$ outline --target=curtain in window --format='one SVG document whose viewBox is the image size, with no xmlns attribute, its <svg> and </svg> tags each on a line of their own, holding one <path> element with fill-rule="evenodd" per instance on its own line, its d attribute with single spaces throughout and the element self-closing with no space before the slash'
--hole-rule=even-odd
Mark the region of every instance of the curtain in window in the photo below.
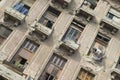
<svg viewBox="0 0 120 80">
<path fill-rule="evenodd" d="M 13 8 L 18 11 L 26 15 L 27 14 L 29 10 L 25 7 L 24 8 L 24 4 L 23 3 L 19 3 L 17 4 L 16 4 Z"/>
</svg>

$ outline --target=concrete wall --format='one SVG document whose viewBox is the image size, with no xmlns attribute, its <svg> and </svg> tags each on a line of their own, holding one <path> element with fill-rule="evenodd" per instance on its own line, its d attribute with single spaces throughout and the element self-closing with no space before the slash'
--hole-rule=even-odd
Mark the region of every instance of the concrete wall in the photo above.
<svg viewBox="0 0 120 80">
<path fill-rule="evenodd" d="M 88 57 L 87 55 L 89 51 L 100 28 L 100 26 L 99 24 L 101 20 L 106 14 L 110 7 L 110 3 L 109 5 L 108 2 L 101 0 L 100 0 L 95 10 L 94 11 L 95 15 L 96 15 L 94 19 L 95 21 L 96 22 L 92 21 L 86 25 L 84 30 L 81 35 L 78 41 L 79 45 L 80 43 L 80 47 L 79 49 L 75 54 L 71 56 L 63 55 L 64 53 L 58 51 L 57 54 L 61 55 L 66 58 L 67 60 L 67 62 L 60 75 L 58 79 L 59 80 L 75 80 L 79 72 L 82 67 L 88 67 L 91 69 L 92 69 L 96 76 L 95 75 L 95 80 L 108 80 L 110 76 L 110 73 L 111 69 L 115 63 L 118 58 L 119 54 L 120 42 L 119 38 L 120 39 L 118 34 L 112 36 L 107 48 L 105 55 L 106 55 L 105 64 L 105 65 L 101 66 L 105 68 L 104 69 L 100 67 L 97 65 L 93 65 L 91 64 L 87 61 Z M 56 47 L 63 36 L 65 32 L 74 18 L 75 15 L 70 14 L 68 13 L 73 9 L 77 8 L 82 4 L 83 0 L 73 0 L 73 3 L 71 3 L 71 7 L 70 8 L 71 10 L 65 9 L 61 9 L 62 12 L 53 26 L 54 28 L 54 30 L 52 34 L 46 41 L 42 41 L 40 42 L 40 46 L 39 48 L 32 59 L 31 62 L 24 71 L 23 73 L 28 75 L 36 79 L 40 76 L 46 65 L 53 53 L 55 53 Z M 51 3 L 50 4 L 50 0 L 36 0 L 36 1 L 31 8 L 25 20 L 26 20 L 25 23 L 13 29 L 13 31 L 9 37 L 7 38 L 3 44 L 0 49 L 0 60 L 2 61 L 6 59 L 8 61 L 10 61 L 15 54 L 16 52 L 27 37 L 28 34 L 30 30 L 30 25 L 35 19 L 39 19 Z M 10 6 L 20 1 L 18 0 L 7 0 L 7 1 L 0 5 L 0 14 L 1 22 L 3 22 L 4 12 L 5 8 Z"/>
</svg>

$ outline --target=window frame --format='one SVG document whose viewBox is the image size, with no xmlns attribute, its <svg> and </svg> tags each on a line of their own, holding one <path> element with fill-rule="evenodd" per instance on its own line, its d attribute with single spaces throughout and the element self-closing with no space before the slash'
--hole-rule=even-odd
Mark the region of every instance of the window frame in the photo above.
<svg viewBox="0 0 120 80">
<path fill-rule="evenodd" d="M 51 6 L 49 6 L 40 18 L 39 17 L 38 23 L 42 24 L 48 28 L 53 29 L 53 26 L 55 22 L 56 22 L 61 13 L 60 11 L 55 8 Z M 52 20 L 47 17 L 46 18 L 47 14 L 52 15 L 52 17 L 55 19 L 53 20 L 52 18 Z M 47 26 L 47 25 L 49 21 L 51 26 Z M 50 16 L 49 15 L 49 17 L 50 17 Z M 46 21 L 46 22 L 45 23 L 45 21 Z"/>
<path fill-rule="evenodd" d="M 75 42 L 77 42 L 81 35 L 85 27 L 85 25 L 82 24 L 82 23 L 78 23 L 78 21 L 74 19 L 71 23 L 66 31 L 62 39 L 62 41 L 64 41 L 68 39 L 68 40 L 71 40 Z M 72 35 L 68 33 L 71 33 L 71 31 L 74 31 L 72 32 Z M 74 37 L 75 33 L 77 33 L 76 36 Z M 68 35 L 70 35 L 69 37 Z M 74 39 L 73 39 L 74 38 Z"/>
</svg>

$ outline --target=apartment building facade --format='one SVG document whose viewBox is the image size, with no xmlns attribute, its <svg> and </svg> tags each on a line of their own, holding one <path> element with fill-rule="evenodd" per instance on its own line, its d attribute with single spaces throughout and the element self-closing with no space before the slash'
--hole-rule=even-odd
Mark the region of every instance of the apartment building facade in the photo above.
<svg viewBox="0 0 120 80">
<path fill-rule="evenodd" d="M 120 35 L 119 37 L 120 31 L 120 17 L 119 0 L 61 0 L 1 0 L 0 3 L 0 80 L 120 80 Z"/>
</svg>

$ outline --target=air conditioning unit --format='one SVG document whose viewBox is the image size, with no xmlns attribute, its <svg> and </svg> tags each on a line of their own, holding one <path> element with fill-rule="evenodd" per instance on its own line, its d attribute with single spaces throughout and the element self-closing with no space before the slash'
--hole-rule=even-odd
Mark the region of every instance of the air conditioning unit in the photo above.
<svg viewBox="0 0 120 80">
<path fill-rule="evenodd" d="M 93 55 L 93 59 L 96 61 L 100 61 L 104 58 L 104 54 L 103 50 L 102 50 L 98 48 L 93 48 L 92 51 Z"/>
</svg>

